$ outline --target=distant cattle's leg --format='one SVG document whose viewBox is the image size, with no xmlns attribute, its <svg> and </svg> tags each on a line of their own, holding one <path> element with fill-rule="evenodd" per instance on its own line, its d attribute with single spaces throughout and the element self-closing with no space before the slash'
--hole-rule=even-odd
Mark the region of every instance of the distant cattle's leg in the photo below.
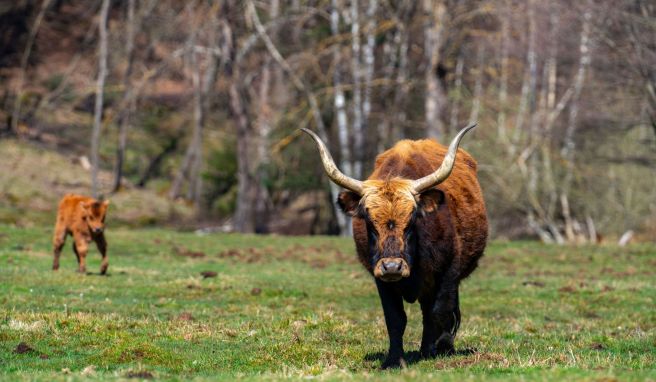
<svg viewBox="0 0 656 382">
<path fill-rule="evenodd" d="M 403 357 L 404 352 L 403 347 L 403 336 L 407 322 L 407 318 L 404 310 L 402 297 L 398 292 L 394 290 L 392 286 L 376 279 L 376 283 L 384 312 L 385 320 L 389 338 L 389 350 L 386 358 L 382 365 L 382 369 L 405 367 L 405 361 Z"/>
<path fill-rule="evenodd" d="M 459 307 L 458 282 L 453 279 L 447 278 L 443 281 L 437 296 L 433 310 L 433 318 L 436 322 L 439 335 L 435 348 L 436 355 L 446 355 L 455 353 L 454 342 L 460 323 L 461 317 Z"/>
<path fill-rule="evenodd" d="M 52 270 L 58 270 L 60 265 L 60 257 L 63 246 L 64 246 L 67 234 L 65 227 L 58 221 L 56 225 L 53 239 L 53 247 L 54 257 Z"/>
<path fill-rule="evenodd" d="M 100 233 L 95 239 L 96 244 L 98 249 L 102 256 L 102 260 L 100 269 L 100 273 L 101 275 L 105 275 L 108 267 L 108 259 L 106 251 L 107 251 L 107 244 L 103 233 Z"/>
<path fill-rule="evenodd" d="M 86 257 L 88 250 L 88 242 L 86 238 L 80 235 L 74 235 L 74 250 L 78 258 L 78 263 L 79 265 L 78 272 L 82 273 L 86 273 Z"/>
<path fill-rule="evenodd" d="M 435 299 L 433 298 L 420 301 L 423 323 L 423 331 L 420 352 L 421 357 L 426 358 L 437 356 L 436 343 L 439 332 L 438 334 L 438 326 L 433 317 L 433 310 L 435 303 Z"/>
</svg>

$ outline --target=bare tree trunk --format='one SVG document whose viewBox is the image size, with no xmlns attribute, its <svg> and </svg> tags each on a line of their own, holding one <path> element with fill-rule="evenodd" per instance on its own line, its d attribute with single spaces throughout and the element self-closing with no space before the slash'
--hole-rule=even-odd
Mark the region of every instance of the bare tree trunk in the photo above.
<svg viewBox="0 0 656 382">
<path fill-rule="evenodd" d="M 407 96 L 409 92 L 408 79 L 408 62 L 409 38 L 407 29 L 401 26 L 395 37 L 395 42 L 398 46 L 398 67 L 395 81 L 394 104 L 397 108 L 396 117 L 389 133 L 389 137 L 392 143 L 404 138 L 405 135 L 403 127 L 406 123 L 407 117 L 405 106 L 407 100 Z"/>
<path fill-rule="evenodd" d="M 243 96 L 239 86 L 241 80 L 238 68 L 233 68 L 233 77 L 231 81 L 229 93 L 231 110 L 236 122 L 237 131 L 238 181 L 238 186 L 236 206 L 236 210 L 234 216 L 234 229 L 238 232 L 255 232 L 255 206 L 254 201 L 257 194 L 257 181 L 252 168 L 252 160 L 253 156 L 250 147 L 254 147 L 255 133 L 242 100 Z"/>
<path fill-rule="evenodd" d="M 529 114 L 531 118 L 531 122 L 528 128 L 528 139 L 529 145 L 532 149 L 528 161 L 528 184 L 527 182 L 528 193 L 532 195 L 537 199 L 537 184 L 539 176 L 538 172 L 536 148 L 538 143 L 537 124 L 536 102 L 537 74 L 537 64 L 536 41 L 537 30 L 535 8 L 535 0 L 529 0 L 527 5 L 528 9 L 529 35 L 529 45 L 527 58 L 529 66 L 528 75 L 528 92 L 526 100 Z M 521 129 L 521 124 L 517 126 Z"/>
<path fill-rule="evenodd" d="M 582 28 L 579 48 L 580 54 L 579 66 L 574 80 L 572 100 L 570 107 L 567 126 L 561 151 L 561 155 L 566 165 L 566 170 L 565 175 L 560 187 L 561 193 L 560 199 L 566 226 L 565 230 L 568 235 L 568 239 L 573 239 L 573 223 L 569 209 L 569 205 L 568 196 L 573 176 L 575 151 L 575 144 L 574 137 L 577 123 L 579 98 L 584 84 L 586 73 L 591 61 L 590 48 L 590 40 L 589 35 L 592 16 L 590 5 L 587 3 L 583 16 Z M 567 209 L 567 214 L 564 213 Z"/>
<path fill-rule="evenodd" d="M 333 85 L 335 89 L 334 94 L 334 103 L 338 132 L 338 144 L 340 152 L 340 167 L 343 172 L 349 176 L 353 176 L 353 168 L 351 160 L 351 155 L 349 143 L 348 118 L 346 108 L 346 101 L 341 81 L 341 44 L 335 43 L 332 48 L 333 52 L 333 57 L 335 69 L 333 75 Z M 332 0 L 331 15 L 331 32 L 334 37 L 339 35 L 339 10 L 341 3 L 337 0 Z"/>
<path fill-rule="evenodd" d="M 362 79 L 361 56 L 360 26 L 359 7 L 359 0 L 351 0 L 350 10 L 351 12 L 351 31 L 352 43 L 351 48 L 352 52 L 351 61 L 351 66 L 353 81 L 352 101 L 351 102 L 352 107 L 353 125 L 352 134 L 353 132 L 353 176 L 356 178 L 361 178 L 362 172 L 362 156 L 364 148 L 364 127 L 362 103 Z"/>
<path fill-rule="evenodd" d="M 195 131 L 192 129 L 192 138 L 189 143 L 186 150 L 181 164 L 169 190 L 169 198 L 174 199 L 180 197 L 183 184 L 186 178 L 188 178 L 188 172 L 193 160 L 193 151 L 195 144 Z M 192 68 L 192 82 L 194 90 L 194 96 L 196 101 L 197 97 L 197 91 L 199 91 L 199 86 L 196 86 L 196 80 L 200 77 L 196 70 L 199 70 L 196 58 L 196 53 L 193 48 L 196 43 L 197 31 L 193 30 L 190 35 L 185 47 L 187 54 L 188 65 Z M 195 110 L 198 103 L 194 103 L 194 116 L 196 116 Z"/>
<path fill-rule="evenodd" d="M 464 68 L 464 55 L 462 51 L 458 55 L 458 57 L 456 62 L 455 75 L 453 97 L 451 108 L 450 125 L 451 131 L 457 131 L 459 124 L 458 120 L 460 111 L 460 103 L 462 99 L 462 86 L 463 80 L 462 80 Z"/>
<path fill-rule="evenodd" d="M 238 188 L 237 193 L 236 208 L 233 218 L 235 231 L 247 233 L 255 232 L 256 227 L 255 218 L 255 199 L 257 195 L 257 181 L 252 162 L 255 153 L 250 150 L 256 146 L 257 136 L 244 103 L 244 93 L 242 89 L 243 80 L 240 69 L 239 59 L 233 60 L 227 68 L 231 75 L 229 89 L 229 99 L 230 109 L 237 129 L 237 180 Z M 223 26 L 225 38 L 222 50 L 223 54 L 229 57 L 237 57 L 231 24 L 226 19 Z M 249 3 L 249 11 L 254 13 L 255 9 L 253 5 Z M 256 18 L 256 13 L 251 17 Z"/>
<path fill-rule="evenodd" d="M 128 0 L 126 35 L 126 48 L 127 64 L 123 81 L 124 91 L 122 104 L 125 109 L 121 110 L 118 123 L 119 127 L 119 136 L 117 148 L 113 192 L 117 192 L 121 188 L 123 173 L 123 165 L 127 143 L 127 134 L 129 129 L 131 114 L 135 107 L 135 101 L 132 96 L 132 83 L 131 78 L 134 60 L 134 51 L 135 19 L 134 15 L 135 11 L 135 0 Z"/>
<path fill-rule="evenodd" d="M 200 212 L 198 189 L 199 173 L 199 169 L 202 156 L 202 139 L 205 115 L 203 105 L 204 101 L 203 86 L 201 81 L 200 64 L 196 53 L 192 51 L 191 54 L 192 76 L 192 82 L 194 91 L 193 104 L 193 110 L 194 120 L 191 144 L 188 146 L 188 154 L 190 158 L 189 165 L 189 184 L 187 190 L 187 194 L 186 198 L 193 201 L 197 212 Z M 212 70 L 210 67 L 206 70 Z"/>
<path fill-rule="evenodd" d="M 547 197 L 547 205 L 545 209 L 548 221 L 555 226 L 554 218 L 558 197 L 558 192 L 552 167 L 551 150 L 554 138 L 550 119 L 550 115 L 554 112 L 556 106 L 557 80 L 557 61 L 558 45 L 557 32 L 559 28 L 559 22 L 555 8 L 551 6 L 550 15 L 549 44 L 548 53 L 543 70 L 542 93 L 540 103 L 540 124 L 542 127 L 540 150 L 544 174 L 543 179 Z"/>
<path fill-rule="evenodd" d="M 523 129 L 528 109 L 531 108 L 534 101 L 537 73 L 536 42 L 536 30 L 535 19 L 534 0 L 529 0 L 527 4 L 528 22 L 528 33 L 527 66 L 524 74 L 524 78 L 522 84 L 519 108 L 516 119 L 513 136 L 513 143 L 511 146 L 511 156 L 519 145 L 520 137 Z"/>
<path fill-rule="evenodd" d="M 257 105 L 259 110 L 257 117 L 258 141 L 258 148 L 256 169 L 257 179 L 257 195 L 256 200 L 255 213 L 258 218 L 255 230 L 259 233 L 263 233 L 267 232 L 269 209 L 271 203 L 269 193 L 266 186 L 267 170 L 264 165 L 269 163 L 269 137 L 272 126 L 273 118 L 273 109 L 270 102 L 269 97 L 272 79 L 271 80 L 274 64 L 270 55 L 266 55 L 262 67 Z M 269 7 L 269 16 L 271 20 L 275 20 L 279 14 L 279 0 L 271 0 Z"/>
<path fill-rule="evenodd" d="M 99 184 L 98 186 L 99 148 L 99 143 L 102 124 L 104 86 L 107 72 L 108 41 L 107 30 L 107 26 L 110 0 L 103 0 L 99 16 L 99 67 L 96 88 L 96 93 L 94 113 L 94 120 L 91 141 L 91 165 L 92 195 L 98 198 Z"/>
<path fill-rule="evenodd" d="M 501 60 L 499 94 L 499 109 L 497 121 L 498 135 L 499 139 L 503 142 L 508 142 L 507 133 L 506 118 L 508 83 L 508 74 L 510 35 L 510 19 L 511 15 L 510 10 L 509 0 L 504 1 L 503 15 L 501 17 Z"/>
<path fill-rule="evenodd" d="M 442 0 L 423 0 L 424 10 L 427 20 L 424 31 L 425 39 L 425 56 L 427 63 L 425 71 L 426 88 L 425 105 L 425 120 L 428 137 L 440 140 L 446 134 L 443 119 L 443 114 L 447 101 L 444 89 L 441 80 L 438 76 L 438 66 L 440 62 L 440 50 L 442 43 L 446 6 Z"/>
<path fill-rule="evenodd" d="M 50 4 L 51 0 L 43 0 L 40 10 L 36 17 L 28 36 L 25 48 L 21 57 L 20 66 L 20 73 L 13 106 L 10 129 L 15 134 L 19 134 L 18 128 L 20 117 L 23 93 L 23 89 L 27 67 L 32 48 L 40 27 L 41 23 Z"/>
<path fill-rule="evenodd" d="M 364 159 L 368 158 L 372 150 L 367 150 L 366 147 L 375 147 L 373 139 L 366 143 L 365 137 L 373 137 L 378 138 L 374 134 L 369 134 L 369 122 L 371 110 L 372 84 L 375 68 L 375 47 L 376 17 L 378 2 L 377 0 L 369 0 L 366 13 L 367 23 L 365 34 L 366 36 L 366 43 L 363 50 L 364 68 L 364 96 L 362 106 L 363 121 L 362 122 L 362 139 L 361 166 L 359 178 L 363 178 L 363 163 Z"/>
<path fill-rule="evenodd" d="M 484 46 L 482 42 L 479 42 L 477 49 L 477 71 L 474 89 L 474 97 L 471 110 L 469 119 L 470 123 L 475 123 L 478 119 L 480 111 L 481 104 L 481 100 L 483 95 L 483 80 L 484 64 Z"/>
</svg>

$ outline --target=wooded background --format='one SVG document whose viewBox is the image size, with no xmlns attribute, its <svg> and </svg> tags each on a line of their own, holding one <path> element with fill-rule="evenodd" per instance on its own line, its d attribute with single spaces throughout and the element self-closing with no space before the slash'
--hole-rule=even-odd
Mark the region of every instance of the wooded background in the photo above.
<svg viewBox="0 0 656 382">
<path fill-rule="evenodd" d="M 190 211 L 184 218 L 173 214 L 147 221 L 150 225 L 164 222 L 244 232 L 272 232 L 294 234 L 347 233 L 349 223 L 333 204 L 338 188 L 327 181 L 311 140 L 296 131 L 303 126 L 314 130 L 327 142 L 342 171 L 356 178 L 366 179 L 376 155 L 403 138 L 435 138 L 445 143 L 469 121 L 478 121 L 479 127 L 464 139 L 464 146 L 476 159 L 495 238 L 538 238 L 546 242 L 596 242 L 632 231 L 639 238 L 656 241 L 656 2 L 644 0 L 590 1 L 445 0 L 401 1 L 372 0 L 262 1 L 204 0 L 20 0 L 0 2 L 0 135 L 6 147 L 25 146 L 75 159 L 75 174 L 90 181 L 81 186 L 87 192 L 111 198 L 138 189 Z M 9 188 L 21 175 L 15 166 L 5 166 L 0 191 L 0 214 L 26 201 L 26 190 Z M 53 205 L 67 188 L 40 184 L 39 188 L 52 194 Z M 36 180 L 56 170 L 43 167 L 31 178 Z M 149 209 L 148 201 L 133 208 Z"/>
</svg>

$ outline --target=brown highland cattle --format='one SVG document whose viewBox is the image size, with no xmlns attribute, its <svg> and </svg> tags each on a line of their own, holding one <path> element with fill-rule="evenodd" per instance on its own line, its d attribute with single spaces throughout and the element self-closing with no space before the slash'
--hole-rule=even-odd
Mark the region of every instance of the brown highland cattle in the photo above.
<svg viewBox="0 0 656 382">
<path fill-rule="evenodd" d="M 360 262 L 374 277 L 382 305 L 389 338 L 389 352 L 381 368 L 399 367 L 404 365 L 403 336 L 407 321 L 402 300 L 412 303 L 419 300 L 423 317 L 423 332 L 420 350 L 422 358 L 455 353 L 454 340 L 460 324 L 459 283 L 474 271 L 486 245 L 488 229 L 485 205 L 476 174 L 477 164 L 470 155 L 458 147 L 460 140 L 474 125 L 470 125 L 462 130 L 453 140 L 448 149 L 434 140 L 403 140 L 377 157 L 373 173 L 366 181 L 360 181 L 346 176 L 337 168 L 326 146 L 317 135 L 303 128 L 316 142 L 326 172 L 332 181 L 348 190 L 340 193 L 337 202 L 345 213 L 353 217 L 353 235 Z"/>
<path fill-rule="evenodd" d="M 59 205 L 53 240 L 54 252 L 53 270 L 58 270 L 60 257 L 66 238 L 70 234 L 73 238 L 73 249 L 77 257 L 79 267 L 78 271 L 82 273 L 86 272 L 86 260 L 89 244 L 93 239 L 102 256 L 102 261 L 99 273 L 105 275 L 108 267 L 107 244 L 104 236 L 105 220 L 109 200 L 99 201 L 89 197 L 71 194 L 67 194 L 62 199 Z"/>
</svg>

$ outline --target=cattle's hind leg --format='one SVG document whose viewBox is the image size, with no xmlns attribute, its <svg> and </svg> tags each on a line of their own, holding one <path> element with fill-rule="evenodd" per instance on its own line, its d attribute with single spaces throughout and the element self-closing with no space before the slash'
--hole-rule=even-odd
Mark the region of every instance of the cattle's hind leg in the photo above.
<svg viewBox="0 0 656 382">
<path fill-rule="evenodd" d="M 420 352 L 421 358 L 427 358 L 436 356 L 436 343 L 438 335 L 438 328 L 433 316 L 433 310 L 435 302 L 434 297 L 420 302 L 422 312 L 423 324 L 423 331 Z"/>
<path fill-rule="evenodd" d="M 55 225 L 55 230 L 53 238 L 53 252 L 54 256 L 52 270 L 58 270 L 60 265 L 60 258 L 62 250 L 66 240 L 67 234 L 65 227 L 64 227 L 59 224 Z"/>
<path fill-rule="evenodd" d="M 461 316 L 459 306 L 459 302 L 458 287 L 457 283 L 446 283 L 439 292 L 433 308 L 433 318 L 436 324 L 437 330 L 439 334 L 435 346 L 435 350 L 436 355 L 449 355 L 455 353 L 454 340 L 460 325 Z"/>
</svg>

